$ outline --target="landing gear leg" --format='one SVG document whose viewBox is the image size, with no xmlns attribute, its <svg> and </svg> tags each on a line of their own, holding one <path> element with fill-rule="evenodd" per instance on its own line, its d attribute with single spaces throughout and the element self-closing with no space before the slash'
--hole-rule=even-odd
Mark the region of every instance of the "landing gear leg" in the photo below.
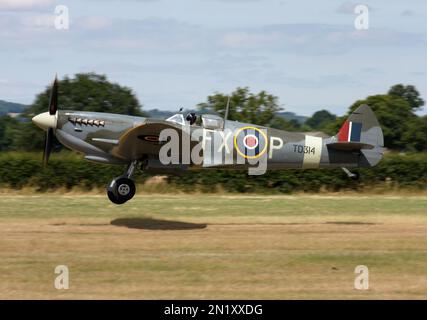
<svg viewBox="0 0 427 320">
<path fill-rule="evenodd" d="M 344 167 L 342 167 L 342 169 L 350 179 L 355 180 L 359 180 L 360 176 L 359 173 L 355 172 L 357 173 L 352 173 L 351 171 Z"/>
<path fill-rule="evenodd" d="M 134 162 L 130 163 L 125 174 L 112 180 L 107 189 L 107 193 L 109 200 L 118 205 L 123 204 L 133 198 L 135 194 L 136 189 L 135 184 L 132 179 L 131 179 L 134 173 L 135 169 L 137 165 L 137 161 L 132 161 Z"/>
</svg>

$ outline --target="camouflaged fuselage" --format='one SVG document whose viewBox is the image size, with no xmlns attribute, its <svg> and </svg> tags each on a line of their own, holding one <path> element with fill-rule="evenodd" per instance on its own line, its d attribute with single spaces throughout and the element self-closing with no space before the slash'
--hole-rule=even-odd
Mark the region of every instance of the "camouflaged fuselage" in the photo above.
<svg viewBox="0 0 427 320">
<path fill-rule="evenodd" d="M 233 136 L 226 142 L 236 156 L 240 154 L 244 157 L 256 157 L 261 155 L 266 158 L 268 170 L 281 169 L 355 167 L 372 166 L 377 164 L 382 155 L 382 134 L 378 137 L 380 129 L 375 118 L 370 122 L 367 110 L 364 115 L 353 114 L 351 119 L 355 129 L 357 123 L 364 123 L 359 134 L 359 141 L 369 142 L 376 147 L 371 150 L 344 150 L 332 148 L 333 144 L 339 140 L 339 136 L 328 136 L 323 134 L 290 132 L 248 124 L 232 121 L 225 121 L 224 129 L 234 132 Z M 165 120 L 105 113 L 69 111 L 58 111 L 58 119 L 55 133 L 59 141 L 70 149 L 83 153 L 88 160 L 105 163 L 116 164 L 127 164 L 135 160 L 156 159 L 156 153 L 161 144 L 157 141 L 140 141 L 141 134 L 129 139 L 135 140 L 125 141 L 132 131 L 147 124 L 156 125 L 169 125 Z M 217 168 L 244 169 L 250 165 L 236 162 L 225 164 L 219 162 L 212 165 L 197 165 L 190 163 L 189 168 Z M 186 132 L 190 134 L 196 130 L 203 130 L 202 126 L 184 124 Z M 213 138 L 220 130 L 205 130 L 207 135 Z M 178 131 L 182 126 L 174 124 Z M 213 153 L 215 146 L 211 146 Z"/>
</svg>

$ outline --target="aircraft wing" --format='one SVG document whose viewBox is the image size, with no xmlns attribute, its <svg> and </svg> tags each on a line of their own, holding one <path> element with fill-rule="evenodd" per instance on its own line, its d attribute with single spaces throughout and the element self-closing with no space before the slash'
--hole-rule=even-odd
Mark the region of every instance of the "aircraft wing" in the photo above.
<svg viewBox="0 0 427 320">
<path fill-rule="evenodd" d="M 333 142 L 335 143 L 331 143 L 327 144 L 327 147 L 337 150 L 350 151 L 358 151 L 364 149 L 372 149 L 376 146 L 370 144 L 358 142 Z"/>
<path fill-rule="evenodd" d="M 120 138 L 117 145 L 112 150 L 112 154 L 116 157 L 127 160 L 136 160 L 140 159 L 145 155 L 153 155 L 158 156 L 161 147 L 167 141 L 159 141 L 159 136 L 162 130 L 167 129 L 173 129 L 177 131 L 181 140 L 182 130 L 182 126 L 165 120 L 158 120 L 152 121 L 148 120 L 148 121 L 125 132 Z"/>
</svg>

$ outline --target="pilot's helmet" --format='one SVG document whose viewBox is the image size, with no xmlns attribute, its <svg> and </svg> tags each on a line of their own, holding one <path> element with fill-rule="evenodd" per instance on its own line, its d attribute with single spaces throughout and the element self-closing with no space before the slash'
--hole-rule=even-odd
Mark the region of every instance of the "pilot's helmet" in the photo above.
<svg viewBox="0 0 427 320">
<path fill-rule="evenodd" d="M 186 122 L 187 121 L 191 124 L 189 125 L 193 125 L 197 120 L 197 116 L 194 112 L 190 112 L 192 113 L 187 114 L 186 118 Z"/>
</svg>

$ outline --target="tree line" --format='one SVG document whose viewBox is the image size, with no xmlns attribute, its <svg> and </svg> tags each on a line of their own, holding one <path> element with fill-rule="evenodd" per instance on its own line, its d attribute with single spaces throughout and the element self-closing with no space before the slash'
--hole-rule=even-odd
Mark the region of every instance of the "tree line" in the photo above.
<svg viewBox="0 0 427 320">
<path fill-rule="evenodd" d="M 224 116 L 228 99 L 230 99 L 229 119 L 266 126 L 289 131 L 322 131 L 331 135 L 336 134 L 344 121 L 353 110 L 362 104 L 368 104 L 374 111 L 383 129 L 386 148 L 399 151 L 427 151 L 427 116 L 419 116 L 415 113 L 424 106 L 424 101 L 415 87 L 411 85 L 397 84 L 390 88 L 388 92 L 370 96 L 355 102 L 348 108 L 347 114 L 340 116 L 334 115 L 325 109 L 317 111 L 303 123 L 293 120 L 288 120 L 280 116 L 279 112 L 283 110 L 278 98 L 265 90 L 254 94 L 246 87 L 238 88 L 229 95 L 222 93 L 216 93 L 207 97 L 206 101 L 199 103 L 196 107 L 199 113 L 213 113 Z M 142 110 L 142 106 L 131 89 L 109 81 L 106 76 L 93 73 L 87 73 L 63 78 L 59 83 L 59 107 L 64 110 L 74 110 L 104 112 L 142 116 L 146 115 Z M 38 95 L 32 105 L 18 118 L 13 118 L 6 115 L 0 117 L 0 151 L 39 151 L 43 149 L 44 143 L 44 135 L 42 131 L 34 126 L 30 120 L 33 115 L 46 111 L 50 94 L 50 88 L 48 87 Z"/>
</svg>

